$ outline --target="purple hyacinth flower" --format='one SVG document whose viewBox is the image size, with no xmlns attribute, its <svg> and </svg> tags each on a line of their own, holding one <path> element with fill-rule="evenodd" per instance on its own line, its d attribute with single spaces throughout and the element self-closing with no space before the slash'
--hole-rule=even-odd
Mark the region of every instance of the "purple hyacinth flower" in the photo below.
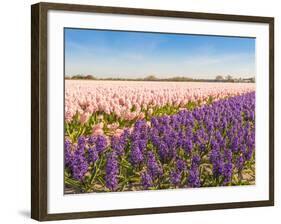
<svg viewBox="0 0 281 224">
<path fill-rule="evenodd" d="M 65 140 L 65 166 L 71 168 L 71 166 L 73 159 L 73 153 L 71 147 L 71 142 L 69 140 Z"/>
<path fill-rule="evenodd" d="M 139 146 L 138 142 L 134 142 L 132 146 L 131 147 L 130 160 L 131 162 L 135 167 L 139 165 L 144 159 L 143 153 L 142 152 Z"/>
<path fill-rule="evenodd" d="M 124 153 L 124 149 L 126 142 L 122 139 L 121 135 L 120 137 L 114 136 L 111 139 L 111 147 L 113 150 L 114 151 L 118 154 L 117 155 L 121 156 L 124 155 L 125 151 Z"/>
<path fill-rule="evenodd" d="M 192 162 L 191 166 L 194 167 L 198 167 L 200 164 L 201 159 L 200 158 L 198 155 L 194 155 L 192 158 L 192 159 L 191 163 Z"/>
<path fill-rule="evenodd" d="M 87 141 L 87 142 L 89 145 L 93 145 L 95 143 L 96 137 L 94 136 L 90 136 Z"/>
<path fill-rule="evenodd" d="M 153 152 L 149 151 L 147 155 L 147 166 L 149 174 L 151 175 L 153 179 L 154 179 L 162 175 L 163 174 L 163 170 L 162 169 L 156 160 L 155 156 Z"/>
<path fill-rule="evenodd" d="M 99 159 L 99 155 L 96 149 L 94 148 L 89 148 L 88 151 L 88 159 L 89 163 L 93 162 L 93 163 L 97 161 Z"/>
<path fill-rule="evenodd" d="M 186 167 L 186 162 L 185 161 L 181 159 L 177 159 L 176 164 L 177 171 L 178 170 L 181 172 L 186 170 L 187 166 Z"/>
<path fill-rule="evenodd" d="M 236 160 L 236 163 L 235 164 L 238 170 L 241 171 L 243 168 L 244 164 L 244 160 L 243 156 L 240 155 Z"/>
<path fill-rule="evenodd" d="M 107 155 L 106 168 L 106 173 L 105 177 L 106 187 L 110 189 L 111 191 L 115 191 L 117 189 L 118 185 L 118 177 L 119 169 L 118 165 L 117 156 L 115 153 L 110 153 Z"/>
<path fill-rule="evenodd" d="M 82 147 L 83 146 L 85 146 L 86 140 L 87 139 L 83 136 L 79 136 L 78 141 L 78 145 Z"/>
<path fill-rule="evenodd" d="M 224 164 L 223 172 L 224 180 L 224 184 L 229 184 L 227 183 L 231 182 L 232 176 L 232 168 L 233 166 L 231 162 L 228 162 Z"/>
<path fill-rule="evenodd" d="M 105 137 L 101 135 L 98 135 L 96 138 L 95 143 L 96 149 L 98 153 L 100 153 L 106 149 L 107 145 L 107 141 Z"/>
<path fill-rule="evenodd" d="M 193 168 L 189 171 L 188 181 L 188 185 L 191 187 L 200 187 L 200 178 L 199 171 L 197 167 Z"/>
<path fill-rule="evenodd" d="M 199 169 L 200 161 L 200 157 L 198 155 L 194 155 L 192 158 L 191 165 L 191 169 L 189 171 L 188 181 L 188 185 L 191 187 L 200 187 L 200 176 Z"/>
<path fill-rule="evenodd" d="M 141 173 L 141 184 L 144 189 L 148 189 L 148 188 L 153 186 L 153 182 L 152 178 L 148 172 L 145 172 Z"/>
<path fill-rule="evenodd" d="M 88 170 L 88 162 L 86 157 L 85 156 L 84 146 L 80 145 L 79 145 L 75 151 L 73 155 L 73 160 L 71 165 L 71 169 L 73 177 L 78 180 L 83 181 L 86 173 Z"/>
<path fill-rule="evenodd" d="M 178 186 L 180 184 L 181 178 L 181 172 L 177 171 L 172 171 L 170 174 L 170 181 L 173 185 Z"/>
<path fill-rule="evenodd" d="M 193 146 L 192 142 L 189 138 L 188 140 L 184 140 L 183 143 L 183 148 L 186 154 L 189 155 L 191 153 Z"/>
</svg>

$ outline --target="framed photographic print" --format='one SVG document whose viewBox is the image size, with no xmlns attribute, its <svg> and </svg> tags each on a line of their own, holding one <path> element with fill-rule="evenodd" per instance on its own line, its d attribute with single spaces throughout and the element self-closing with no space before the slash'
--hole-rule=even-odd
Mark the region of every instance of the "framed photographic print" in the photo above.
<svg viewBox="0 0 281 224">
<path fill-rule="evenodd" d="M 264 206 L 274 206 L 274 18 L 264 17 L 126 8 L 48 3 L 32 4 L 32 67 L 32 184 L 31 217 L 39 221 L 52 220 L 177 212 Z"/>
</svg>

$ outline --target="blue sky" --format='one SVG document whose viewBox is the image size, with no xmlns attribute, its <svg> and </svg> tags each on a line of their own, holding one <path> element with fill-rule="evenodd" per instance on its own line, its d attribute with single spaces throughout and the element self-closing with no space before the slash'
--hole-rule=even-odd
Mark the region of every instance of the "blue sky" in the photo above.
<svg viewBox="0 0 281 224">
<path fill-rule="evenodd" d="M 77 74 L 92 75 L 102 78 L 109 77 L 134 78 L 142 78 L 149 75 L 154 75 L 159 78 L 163 78 L 177 76 L 183 76 L 195 78 L 213 78 L 218 75 L 231 75 L 234 77 L 247 77 L 255 75 L 255 38 L 250 38 L 228 37 L 216 36 L 148 33 L 142 32 L 109 31 L 101 30 L 73 29 L 65 28 L 65 74 L 69 76 Z"/>
</svg>

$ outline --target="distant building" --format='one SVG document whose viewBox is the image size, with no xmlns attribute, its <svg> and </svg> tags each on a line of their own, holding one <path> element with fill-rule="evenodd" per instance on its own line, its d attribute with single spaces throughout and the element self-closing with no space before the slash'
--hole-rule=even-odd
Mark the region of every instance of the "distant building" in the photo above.
<svg viewBox="0 0 281 224">
<path fill-rule="evenodd" d="M 245 78 L 241 80 L 244 82 L 247 83 L 254 83 L 255 82 L 255 78 L 253 77 L 249 78 Z"/>
</svg>

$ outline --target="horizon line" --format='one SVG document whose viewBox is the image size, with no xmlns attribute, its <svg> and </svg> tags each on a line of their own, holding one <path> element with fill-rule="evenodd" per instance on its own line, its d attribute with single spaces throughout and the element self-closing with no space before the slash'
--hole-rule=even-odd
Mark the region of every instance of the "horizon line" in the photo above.
<svg viewBox="0 0 281 224">
<path fill-rule="evenodd" d="M 163 80 L 167 79 L 180 78 L 191 79 L 198 80 L 196 79 L 203 80 L 211 80 L 215 79 L 219 76 L 223 78 L 225 78 L 229 76 L 231 76 L 232 79 L 242 79 L 255 78 L 256 75 L 255 74 L 246 76 L 246 77 L 241 76 L 239 77 L 235 75 L 229 74 L 222 75 L 220 74 L 213 76 L 215 77 L 205 78 L 196 78 L 191 76 L 179 75 L 170 76 L 164 77 L 157 77 L 157 75 L 153 74 L 148 75 L 140 77 L 124 77 L 117 75 L 113 77 L 114 76 L 110 76 L 106 77 L 103 75 L 96 75 L 90 74 L 76 73 L 78 74 L 70 75 L 66 75 L 65 73 L 65 77 L 72 78 L 70 77 L 81 76 L 83 77 L 92 76 L 92 78 L 101 79 L 133 79 L 131 80 L 138 79 L 145 79 L 153 77 L 155 79 Z"/>
</svg>

